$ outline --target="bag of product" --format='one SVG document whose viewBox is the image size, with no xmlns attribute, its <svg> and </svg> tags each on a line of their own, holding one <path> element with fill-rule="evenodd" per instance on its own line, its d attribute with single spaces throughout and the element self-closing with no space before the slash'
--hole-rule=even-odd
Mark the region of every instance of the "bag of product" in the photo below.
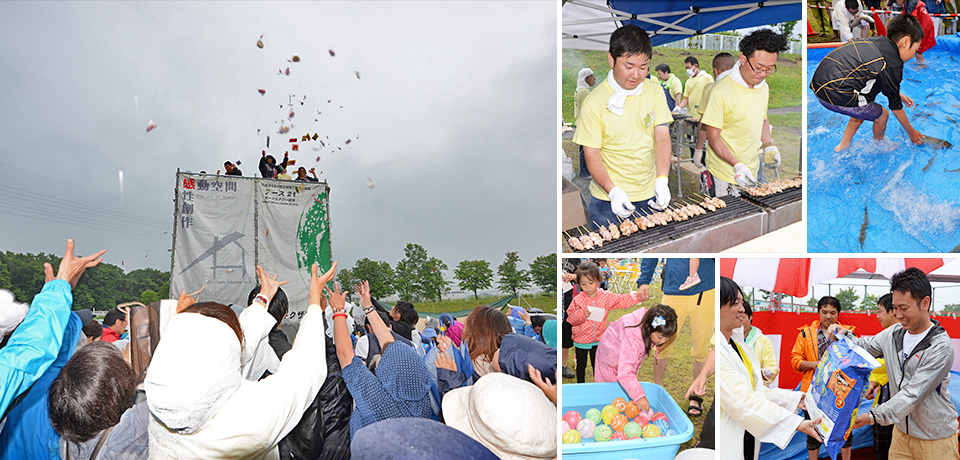
<svg viewBox="0 0 960 460">
<path fill-rule="evenodd" d="M 805 404 L 811 419 L 820 418 L 820 422 L 815 428 L 822 438 L 826 452 L 834 460 L 848 437 L 852 435 L 852 426 L 855 419 L 864 389 L 869 386 L 869 376 L 872 370 L 880 366 L 879 362 L 863 349 L 844 336 L 839 340 L 831 344 L 824 353 L 820 360 L 815 374 L 805 398 Z"/>
</svg>

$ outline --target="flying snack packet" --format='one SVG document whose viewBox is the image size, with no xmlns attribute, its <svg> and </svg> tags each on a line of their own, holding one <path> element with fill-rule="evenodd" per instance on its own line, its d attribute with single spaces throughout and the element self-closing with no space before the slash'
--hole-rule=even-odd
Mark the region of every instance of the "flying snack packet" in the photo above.
<svg viewBox="0 0 960 460">
<path fill-rule="evenodd" d="M 811 419 L 821 418 L 821 422 L 815 428 L 823 440 L 825 449 L 831 459 L 835 460 L 844 443 L 852 434 L 852 424 L 856 417 L 864 388 L 869 385 L 869 376 L 872 370 L 880 366 L 880 363 L 862 348 L 845 336 L 841 336 L 840 340 L 831 344 L 824 353 L 820 360 L 815 374 L 805 398 L 805 404 Z"/>
</svg>

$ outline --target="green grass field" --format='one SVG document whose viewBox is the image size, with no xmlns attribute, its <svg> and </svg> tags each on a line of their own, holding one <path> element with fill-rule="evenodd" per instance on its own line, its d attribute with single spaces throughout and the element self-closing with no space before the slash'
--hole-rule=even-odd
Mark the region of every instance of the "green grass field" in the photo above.
<svg viewBox="0 0 960 460">
<path fill-rule="evenodd" d="M 694 377 L 693 372 L 693 361 L 690 356 L 691 344 L 690 337 L 691 333 L 689 320 L 679 329 L 677 339 L 674 344 L 670 359 L 664 379 L 664 387 L 675 400 L 682 410 L 686 411 L 689 402 L 683 397 Z M 681 445 L 680 451 L 691 448 L 699 441 L 704 417 L 689 417 L 694 426 L 694 434 L 691 440 Z M 654 382 L 653 358 L 649 357 L 639 371 L 638 380 L 645 382 Z M 715 385 L 713 377 L 708 379 L 707 392 L 703 397 L 704 413 L 708 410 L 715 397 Z M 636 309 L 613 310 L 607 318 L 612 322 Z M 656 296 L 644 302 L 640 307 L 648 307 L 661 301 L 662 295 L 658 285 Z M 593 382 L 593 370 L 588 360 L 586 372 L 586 382 Z M 561 401 L 563 388 L 572 385 L 576 385 L 576 379 L 563 379 L 561 387 Z M 575 371 L 575 353 L 571 350 L 568 366 Z"/>
<path fill-rule="evenodd" d="M 567 123 L 574 123 L 573 112 L 573 98 L 576 88 L 577 72 L 584 67 L 589 67 L 594 71 L 598 84 L 605 78 L 610 68 L 606 51 L 570 50 L 565 49 L 562 53 L 562 116 Z M 769 108 L 793 107 L 801 105 L 803 87 L 801 55 L 785 54 L 779 57 L 777 64 L 778 72 L 767 78 L 770 89 Z M 650 63 L 651 74 L 656 65 L 667 64 L 675 75 L 685 82 L 687 78 L 684 69 L 683 61 L 688 55 L 698 58 L 702 70 L 712 74 L 712 59 L 717 53 L 713 51 L 689 50 L 655 47 L 653 58 Z M 734 57 L 739 56 L 739 52 L 733 52 Z"/>
<path fill-rule="evenodd" d="M 471 309 L 479 305 L 486 305 L 496 301 L 505 296 L 496 296 L 494 297 L 482 297 L 476 300 L 472 298 L 463 300 L 447 300 L 440 302 L 423 302 L 415 304 L 416 310 L 420 313 L 433 314 L 452 311 L 459 311 Z M 557 307 L 557 301 L 555 293 L 545 293 L 537 295 L 522 295 L 510 301 L 510 305 L 517 305 L 526 309 L 533 308 L 538 308 L 547 313 L 556 313 Z"/>
</svg>

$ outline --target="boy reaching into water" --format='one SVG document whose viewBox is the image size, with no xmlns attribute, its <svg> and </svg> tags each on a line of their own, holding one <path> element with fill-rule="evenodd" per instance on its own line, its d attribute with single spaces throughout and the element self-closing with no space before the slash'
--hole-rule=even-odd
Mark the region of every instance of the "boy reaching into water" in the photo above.
<svg viewBox="0 0 960 460">
<path fill-rule="evenodd" d="M 923 144 L 923 135 L 912 127 L 902 106 L 912 107 L 914 103 L 912 99 L 900 93 L 900 86 L 903 76 L 903 65 L 913 58 L 924 36 L 920 22 L 912 15 L 904 14 L 893 17 L 887 25 L 887 36 L 850 40 L 827 55 L 817 67 L 810 86 L 820 103 L 829 110 L 851 117 L 840 143 L 834 148 L 837 153 L 847 148 L 864 120 L 874 121 L 873 132 L 875 140 L 883 140 L 889 113 L 873 100 L 881 91 L 888 99 L 888 106 L 903 127 L 914 144 Z"/>
</svg>

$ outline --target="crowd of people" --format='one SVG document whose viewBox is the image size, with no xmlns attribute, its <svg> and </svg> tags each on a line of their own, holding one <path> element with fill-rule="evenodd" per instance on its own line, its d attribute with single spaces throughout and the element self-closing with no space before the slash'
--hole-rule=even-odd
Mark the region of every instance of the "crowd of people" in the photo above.
<svg viewBox="0 0 960 460">
<path fill-rule="evenodd" d="M 105 250 L 84 258 L 76 257 L 70 239 L 56 276 L 47 264 L 43 289 L 27 306 L 0 295 L 0 331 L 5 337 L 0 353 L 0 377 L 4 382 L 0 396 L 0 458 L 60 459 L 223 458 L 345 459 L 350 458 L 555 458 L 557 454 L 557 382 L 556 349 L 543 342 L 557 326 L 532 318 L 529 312 L 515 307 L 515 316 L 482 304 L 460 321 L 447 315 L 424 326 L 412 303 L 400 301 L 393 308 L 372 298 L 366 280 L 353 287 L 360 305 L 347 303 L 345 290 L 335 283 L 336 261 L 325 274 L 311 266 L 309 304 L 292 343 L 279 327 L 290 308 L 280 280 L 257 267 L 259 286 L 251 292 L 247 308 L 232 308 L 214 301 L 199 302 L 182 291 L 178 300 L 108 312 L 101 326 L 89 312 L 72 312 L 72 290 L 85 269 L 98 265 Z M 156 335 L 143 340 L 142 331 L 157 330 Z M 156 314 L 139 314 L 152 308 Z"/>
<path fill-rule="evenodd" d="M 604 225 L 632 215 L 664 209 L 671 201 L 668 177 L 672 151 L 670 124 L 677 123 L 681 139 L 689 137 L 694 146 L 691 150 L 694 163 L 700 167 L 703 195 L 718 197 L 740 194 L 737 187 L 751 187 L 763 180 L 761 162 L 776 169 L 781 163 L 781 154 L 774 142 L 766 116 L 770 88 L 764 80 L 776 71 L 779 54 L 788 50 L 787 36 L 768 29 L 758 29 L 740 40 L 741 55 L 737 57 L 725 52 L 717 54 L 713 61 L 713 75 L 701 69 L 697 57 L 689 56 L 683 61 L 688 78 L 683 83 L 666 64 L 660 64 L 651 72 L 653 49 L 647 31 L 635 25 L 625 25 L 611 34 L 608 58 L 610 69 L 605 79 L 598 84 L 592 69 L 584 68 L 578 72 L 574 111 L 577 128 L 572 141 L 580 146 L 580 183 L 590 189 L 588 222 Z"/>
<path fill-rule="evenodd" d="M 714 260 L 669 258 L 662 262 L 661 287 L 663 294 L 660 302 L 646 307 L 637 307 L 653 297 L 650 288 L 661 261 L 656 258 L 642 259 L 635 291 L 624 294 L 611 293 L 602 287 L 602 265 L 606 267 L 608 260 L 563 259 L 564 304 L 562 328 L 562 355 L 564 377 L 583 383 L 590 381 L 586 374 L 588 360 L 593 370 L 593 382 L 618 382 L 627 397 L 642 411 L 650 410 L 651 405 L 637 376 L 644 363 L 652 361 L 655 385 L 663 386 L 673 345 L 684 322 L 690 317 L 693 366 L 692 384 L 684 396 L 688 401 L 687 414 L 692 417 L 702 416 L 704 411 L 702 396 L 706 393 L 706 379 L 713 374 L 712 339 L 714 332 Z M 698 447 L 713 449 L 712 411 L 707 414 Z M 575 372 L 567 367 L 571 347 L 575 350 Z M 632 309 L 615 320 L 608 318 L 615 309 Z"/>
<path fill-rule="evenodd" d="M 302 166 L 297 169 L 294 177 L 290 176 L 287 171 L 287 167 L 293 165 L 294 161 L 289 159 L 289 152 L 284 152 L 283 162 L 278 162 L 274 156 L 266 153 L 266 150 L 262 150 L 258 170 L 262 178 L 302 181 L 305 182 L 319 182 L 315 168 L 308 169 Z M 239 176 L 243 176 L 242 172 L 239 168 L 240 162 L 224 161 L 224 175 Z M 220 174 L 222 170 L 218 170 L 216 174 Z"/>
<path fill-rule="evenodd" d="M 873 448 L 878 460 L 901 459 L 958 458 L 958 413 L 948 390 L 955 354 L 951 338 L 930 312 L 932 290 L 928 277 L 921 270 L 911 267 L 894 275 L 890 281 L 890 292 L 878 298 L 876 313 L 882 331 L 870 337 L 856 337 L 853 326 L 843 324 L 840 317 L 844 307 L 836 297 L 824 296 L 817 301 L 818 319 L 800 328 L 791 350 L 790 367 L 803 377 L 797 391 L 770 387 L 779 372 L 776 353 L 762 331 L 752 325 L 752 312 L 736 282 L 721 276 L 719 327 L 726 341 L 721 344 L 717 372 L 717 434 L 724 442 L 722 459 L 757 460 L 761 441 L 785 449 L 797 432 L 807 434 L 806 449 L 810 460 L 819 458 L 823 438 L 814 428 L 821 420 L 811 420 L 804 396 L 808 392 L 824 353 L 839 335 L 844 335 L 871 355 L 880 358 L 880 366 L 870 374 L 870 383 L 864 397 L 874 400 L 870 411 L 861 411 L 851 423 L 852 430 L 872 424 Z M 852 458 L 852 432 L 848 432 L 839 453 L 843 460 Z"/>
</svg>

